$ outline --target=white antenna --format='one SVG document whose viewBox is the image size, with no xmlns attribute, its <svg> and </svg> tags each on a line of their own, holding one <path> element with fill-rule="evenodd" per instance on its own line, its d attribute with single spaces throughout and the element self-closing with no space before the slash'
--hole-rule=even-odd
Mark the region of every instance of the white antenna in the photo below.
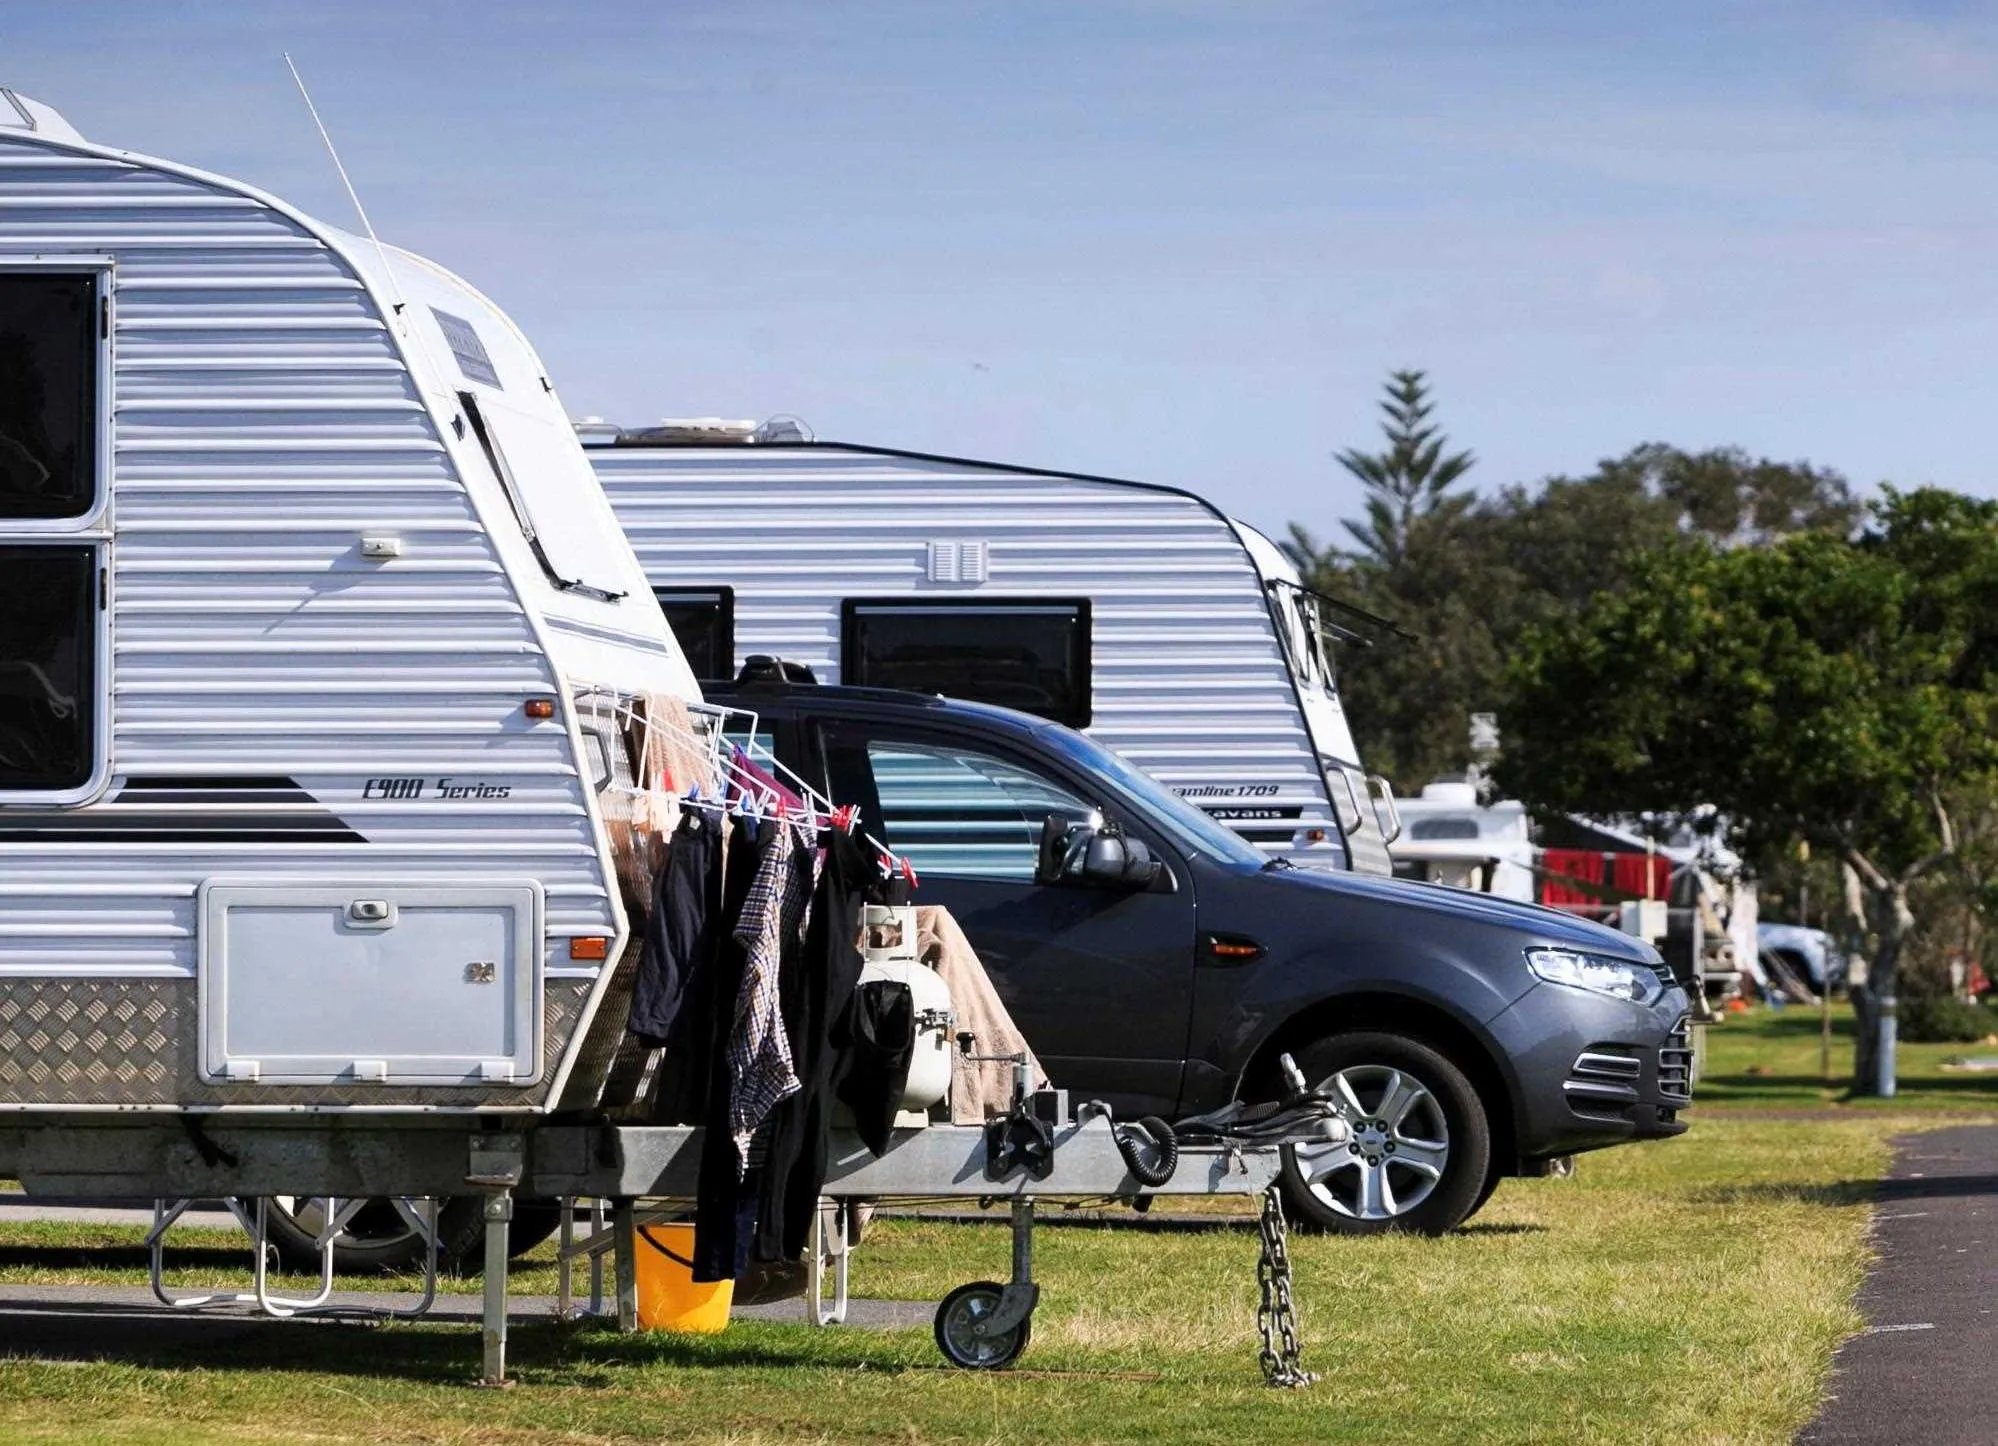
<svg viewBox="0 0 1998 1446">
<path fill-rule="evenodd" d="M 385 278 L 395 297 L 394 309 L 399 315 L 406 305 L 387 258 L 385 249 L 374 229 L 356 189 L 342 163 L 328 131 L 320 116 L 298 69 L 288 52 L 282 52 L 285 61 L 368 237 L 375 247 Z"/>
</svg>

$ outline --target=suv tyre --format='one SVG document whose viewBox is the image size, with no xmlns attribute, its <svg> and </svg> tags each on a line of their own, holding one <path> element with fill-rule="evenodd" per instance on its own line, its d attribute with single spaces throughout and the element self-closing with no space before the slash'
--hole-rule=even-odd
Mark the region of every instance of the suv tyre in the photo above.
<svg viewBox="0 0 1998 1446">
<path fill-rule="evenodd" d="M 1483 1101 L 1462 1071 L 1430 1044 L 1388 1032 L 1360 1032 L 1330 1036 L 1293 1053 L 1312 1087 L 1330 1092 L 1355 1135 L 1350 1143 L 1286 1147 L 1281 1174 L 1287 1206 L 1299 1224 L 1329 1232 L 1354 1235 L 1399 1231 L 1439 1236 L 1456 1228 L 1483 1202 L 1491 1169 L 1491 1131 Z"/>
</svg>

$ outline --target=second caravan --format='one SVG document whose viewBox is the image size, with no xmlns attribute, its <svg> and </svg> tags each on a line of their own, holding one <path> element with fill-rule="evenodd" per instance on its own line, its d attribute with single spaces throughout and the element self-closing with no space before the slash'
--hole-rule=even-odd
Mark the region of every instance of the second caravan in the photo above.
<svg viewBox="0 0 1998 1446">
<path fill-rule="evenodd" d="M 794 424 L 672 424 L 641 431 L 587 423 L 580 428 L 598 475 L 697 673 L 727 679 L 748 655 L 771 654 L 809 666 L 822 681 L 922 690 L 1013 707 L 1086 731 L 1267 851 L 1303 864 L 1388 874 L 1387 842 L 1397 829 L 1389 787 L 1363 773 L 1323 646 L 1320 604 L 1273 542 L 1190 493 L 1165 486 L 808 439 Z"/>
</svg>

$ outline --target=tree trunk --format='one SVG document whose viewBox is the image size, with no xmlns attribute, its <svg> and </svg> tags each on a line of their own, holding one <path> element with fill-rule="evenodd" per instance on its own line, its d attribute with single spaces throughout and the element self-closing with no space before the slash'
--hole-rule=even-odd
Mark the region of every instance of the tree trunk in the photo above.
<svg viewBox="0 0 1998 1446">
<path fill-rule="evenodd" d="M 1875 945 L 1865 985 L 1851 990 L 1857 1024 L 1854 1074 L 1850 1093 L 1856 1096 L 1877 1096 L 1893 1094 L 1892 1059 L 1884 1060 L 1890 1071 L 1882 1087 L 1883 1053 L 1891 1053 L 1899 959 L 1916 923 L 1908 902 L 1910 880 L 1904 877 L 1865 891 Z"/>
</svg>

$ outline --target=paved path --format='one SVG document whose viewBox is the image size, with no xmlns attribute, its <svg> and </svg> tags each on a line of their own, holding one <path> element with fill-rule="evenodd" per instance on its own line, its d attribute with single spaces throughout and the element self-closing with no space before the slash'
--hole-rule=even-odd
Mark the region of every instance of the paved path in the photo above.
<svg viewBox="0 0 1998 1446">
<path fill-rule="evenodd" d="M 1962 1126 L 1899 1138 L 1890 1178 L 1879 1186 L 1874 1243 L 1881 1256 L 1858 1297 L 1868 1328 L 1844 1346 L 1836 1357 L 1828 1404 L 1798 1440 L 1801 1446 L 1986 1446 L 1998 1439 L 1998 1208 L 1998 1126 Z"/>
</svg>

